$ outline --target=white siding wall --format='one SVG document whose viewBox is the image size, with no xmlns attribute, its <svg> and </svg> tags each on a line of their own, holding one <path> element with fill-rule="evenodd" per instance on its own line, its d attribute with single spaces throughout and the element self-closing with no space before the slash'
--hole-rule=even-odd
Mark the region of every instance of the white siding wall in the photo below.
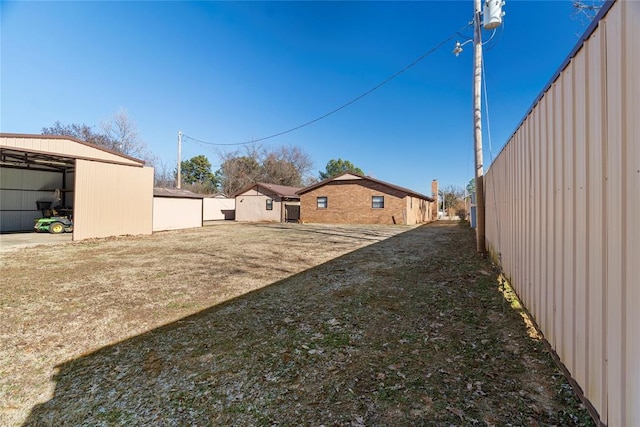
<svg viewBox="0 0 640 427">
<path fill-rule="evenodd" d="M 225 220 L 225 212 L 231 211 L 235 211 L 235 204 L 236 200 L 233 198 L 203 198 L 203 221 L 221 220 Z"/>
<path fill-rule="evenodd" d="M 63 185 L 63 174 L 59 172 L 39 171 L 10 168 L 0 168 L 0 232 L 23 231 L 33 230 L 34 220 L 42 216 L 41 211 L 37 209 L 36 201 L 52 201 L 54 189 L 61 189 Z"/>
<path fill-rule="evenodd" d="M 203 219 L 202 213 L 203 203 L 203 199 L 179 198 L 153 197 L 153 231 L 159 231 L 180 229 L 201 227 Z"/>
</svg>

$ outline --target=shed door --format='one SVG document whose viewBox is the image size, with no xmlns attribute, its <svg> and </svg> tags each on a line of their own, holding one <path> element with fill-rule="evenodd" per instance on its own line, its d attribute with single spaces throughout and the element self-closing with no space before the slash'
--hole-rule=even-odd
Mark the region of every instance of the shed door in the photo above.
<svg viewBox="0 0 640 427">
<path fill-rule="evenodd" d="M 285 218 L 286 222 L 298 222 L 300 218 L 300 206 L 298 205 L 285 205 L 286 212 L 286 216 Z"/>
</svg>

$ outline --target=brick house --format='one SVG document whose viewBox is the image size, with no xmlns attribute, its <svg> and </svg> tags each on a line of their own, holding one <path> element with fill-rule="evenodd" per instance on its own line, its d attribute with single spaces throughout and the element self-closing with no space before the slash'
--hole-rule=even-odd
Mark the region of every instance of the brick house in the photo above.
<svg viewBox="0 0 640 427">
<path fill-rule="evenodd" d="M 411 225 L 425 223 L 432 219 L 437 208 L 434 199 L 407 189 L 369 177 L 353 173 L 346 172 L 302 189 L 298 193 L 300 197 L 301 213 L 301 221 L 312 223 L 346 223 L 369 224 L 396 224 Z"/>
<path fill-rule="evenodd" d="M 260 221 L 273 222 L 298 222 L 300 214 L 300 197 L 295 193 L 301 188 L 263 183 L 254 183 L 237 192 L 233 197 L 235 198 L 235 220 L 239 221 L 262 222 Z"/>
</svg>

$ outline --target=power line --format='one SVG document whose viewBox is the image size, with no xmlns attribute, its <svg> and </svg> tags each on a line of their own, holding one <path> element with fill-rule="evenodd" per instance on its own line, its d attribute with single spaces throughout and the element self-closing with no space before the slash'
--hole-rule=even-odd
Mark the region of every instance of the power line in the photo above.
<svg viewBox="0 0 640 427">
<path fill-rule="evenodd" d="M 468 23 L 459 30 L 455 32 L 428 51 L 396 73 L 388 77 L 377 85 L 342 105 L 314 119 L 297 126 L 284 131 L 280 132 L 264 137 L 247 141 L 235 143 L 214 143 L 194 138 L 187 135 L 182 135 L 186 138 L 203 144 L 219 146 L 231 146 L 246 145 L 270 139 L 290 133 L 310 125 L 328 117 L 338 112 L 360 100 L 378 89 L 416 65 L 421 61 L 432 54 L 455 37 L 461 34 L 459 33 L 470 25 Z"/>
</svg>

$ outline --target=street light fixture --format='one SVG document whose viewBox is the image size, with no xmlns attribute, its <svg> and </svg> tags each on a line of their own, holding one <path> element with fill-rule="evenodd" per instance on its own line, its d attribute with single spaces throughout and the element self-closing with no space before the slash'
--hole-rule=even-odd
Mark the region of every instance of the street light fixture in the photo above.
<svg viewBox="0 0 640 427">
<path fill-rule="evenodd" d="M 462 46 L 463 46 L 473 41 L 474 40 L 467 40 L 467 41 L 461 44 L 458 40 L 453 50 L 454 55 L 457 57 L 463 51 Z"/>
</svg>

